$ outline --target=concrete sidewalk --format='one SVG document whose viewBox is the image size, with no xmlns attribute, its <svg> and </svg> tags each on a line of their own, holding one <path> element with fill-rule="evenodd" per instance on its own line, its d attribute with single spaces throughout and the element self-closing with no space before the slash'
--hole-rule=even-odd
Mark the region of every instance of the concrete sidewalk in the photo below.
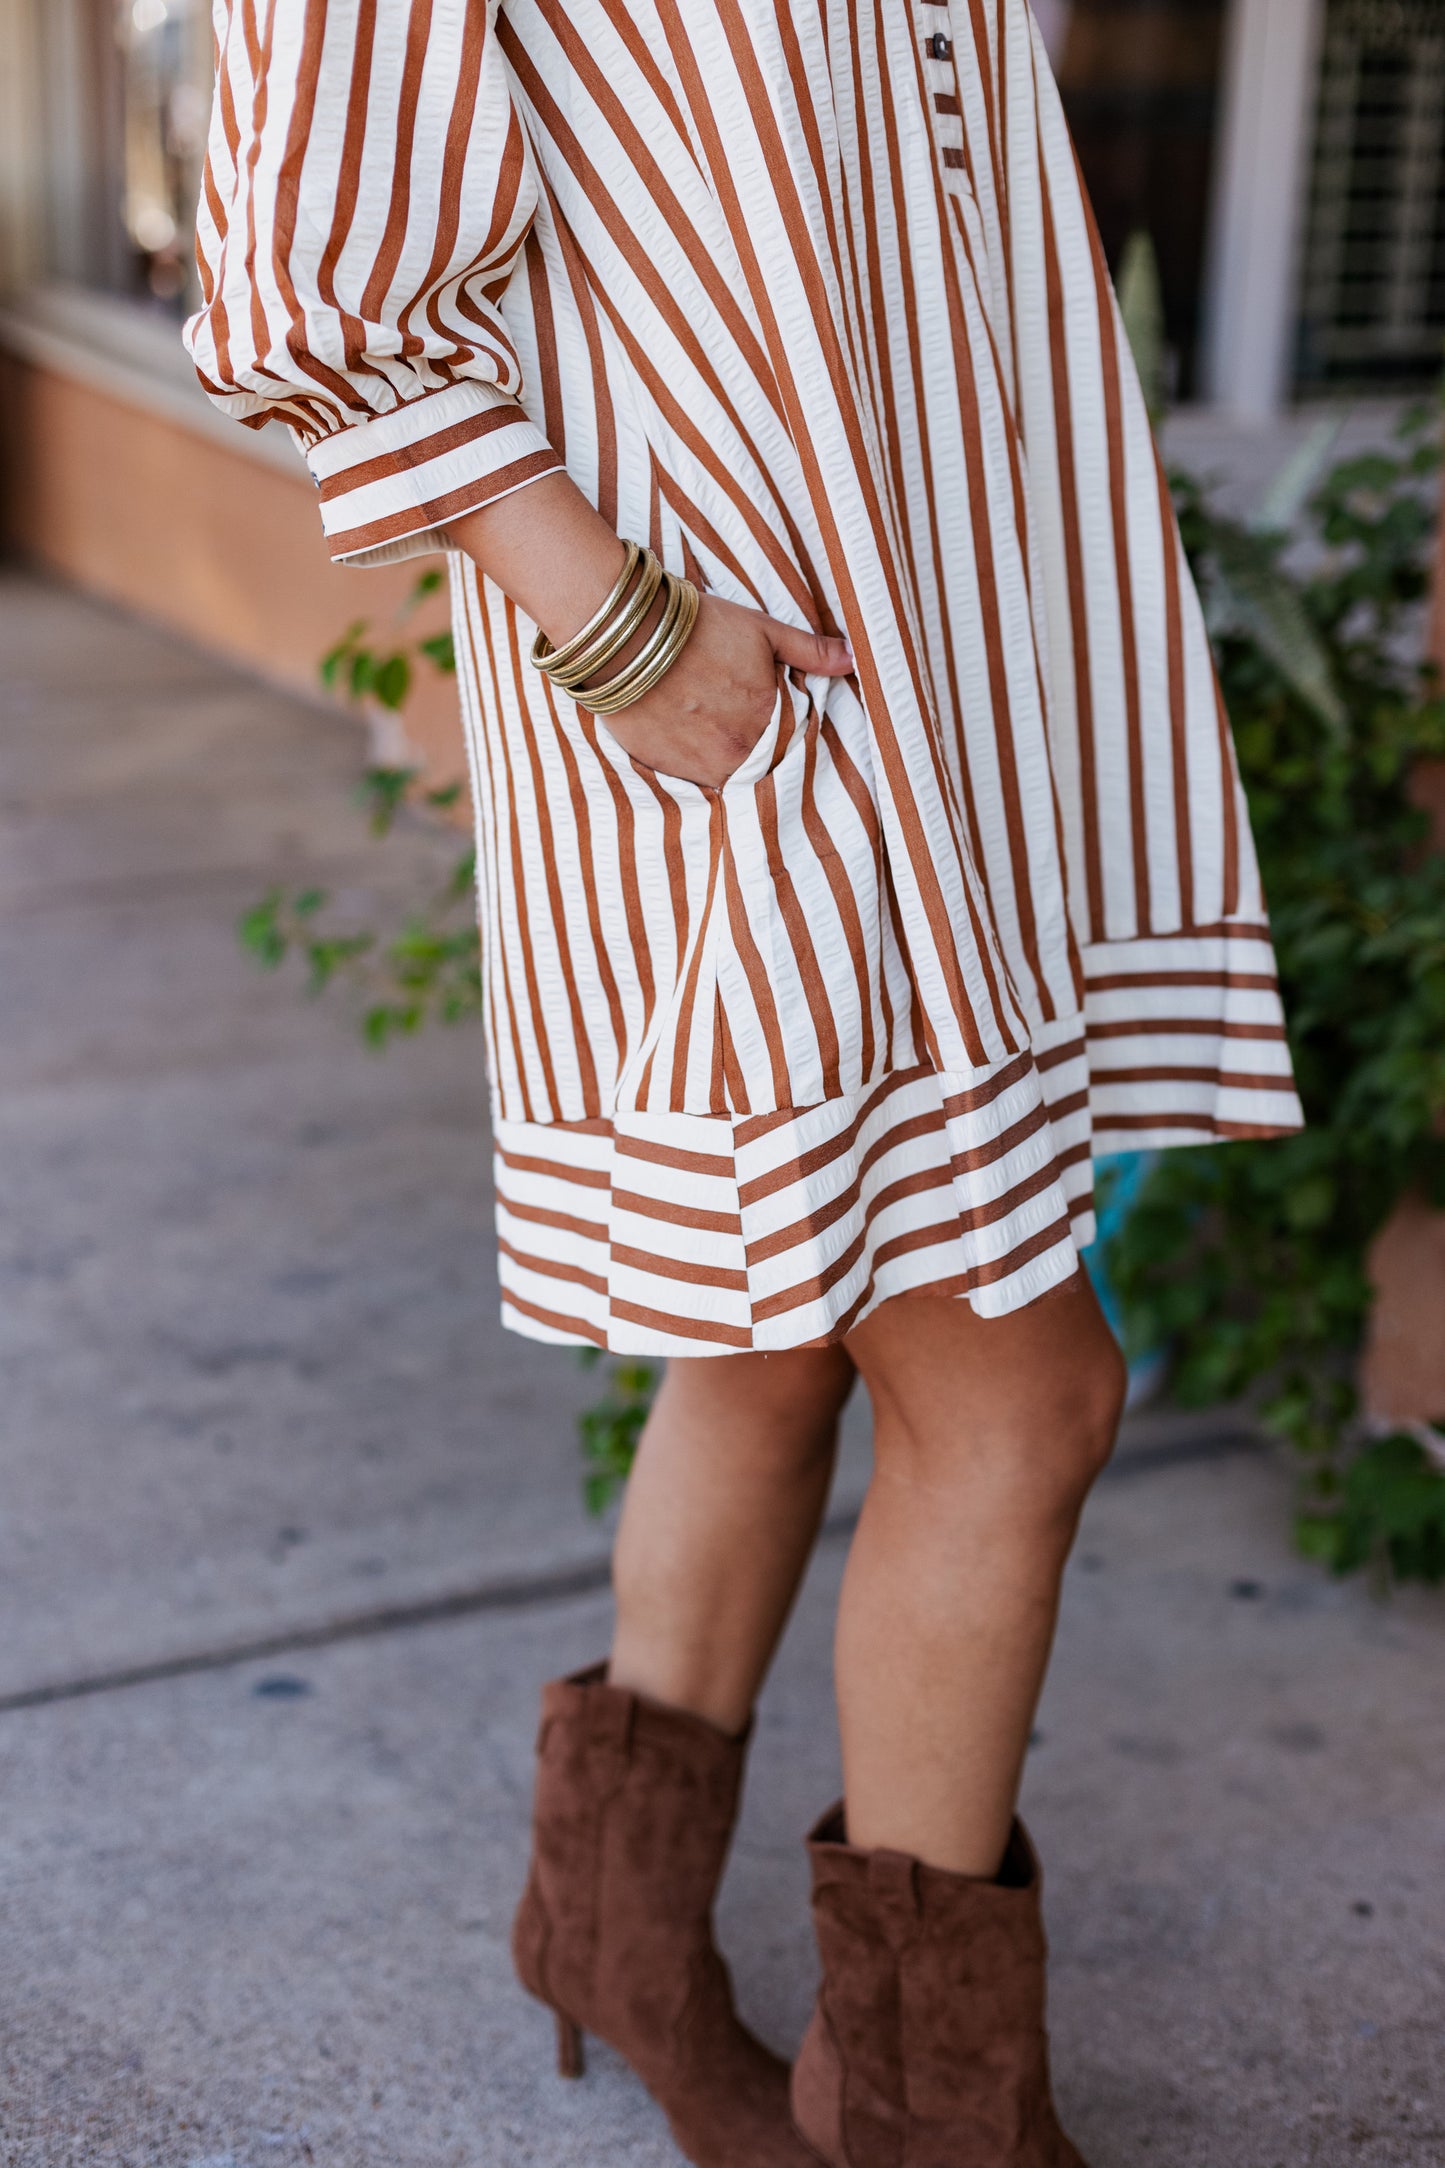
<svg viewBox="0 0 1445 2168">
<path fill-rule="evenodd" d="M 356 901 L 439 873 L 451 846 L 418 826 L 377 850 L 347 798 L 362 753 L 351 728 L 66 594 L 12 575 L 0 588 L 0 1379 L 0 2161 L 7 2168 L 257 2168 L 311 2160 L 336 2168 L 660 2168 L 675 2158 L 649 2102 L 602 2051 L 579 2089 L 551 2077 L 549 2026 L 510 1984 L 505 1934 L 520 1874 L 537 1682 L 605 1642 L 605 1532 L 581 1512 L 573 1416 L 595 1388 L 563 1354 L 504 1337 L 495 1322 L 479 1038 L 443 1033 L 373 1061 L 340 1015 L 248 970 L 234 949 L 235 914 L 273 881 L 320 879 Z M 1288 1550 L 1288 1477 L 1223 1431 L 1137 1422 L 1094 1504 L 1069 1584 L 1058 1659 L 1028 1776 L 1028 1806 L 1049 1862 L 1059 2089 L 1092 2168 L 1432 2168 L 1445 2157 L 1444 1601 L 1413 1595 L 1388 1605 L 1323 1580 Z M 723 1926 L 749 2012 L 784 2047 L 803 2026 L 812 1979 L 799 1834 L 837 1785 L 827 1643 L 848 1515 L 867 1472 L 861 1407 L 825 1539 L 766 1703 Z"/>
</svg>

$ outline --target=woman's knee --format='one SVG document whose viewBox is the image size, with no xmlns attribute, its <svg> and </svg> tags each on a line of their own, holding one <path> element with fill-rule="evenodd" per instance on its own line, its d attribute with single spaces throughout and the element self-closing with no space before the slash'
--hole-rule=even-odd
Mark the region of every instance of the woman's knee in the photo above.
<svg viewBox="0 0 1445 2168">
<path fill-rule="evenodd" d="M 1073 1521 L 1112 1456 L 1127 1389 L 1127 1370 L 1116 1339 L 1101 1319 L 1099 1332 L 1071 1349 L 1050 1374 L 1045 1374 L 1020 1407 L 1016 1423 L 1009 1426 L 1018 1455 L 1021 1482 L 1030 1488 L 1044 1513 Z"/>
<path fill-rule="evenodd" d="M 1052 1340 L 1041 1332 L 1032 1350 L 1011 1347 L 1006 1358 L 989 1361 L 989 1342 L 975 1340 L 926 1382 L 906 1365 L 861 1365 L 874 1403 L 876 1449 L 880 1463 L 916 1480 L 935 1499 L 956 1491 L 964 1510 L 970 1510 L 982 1491 L 1024 1516 L 1050 1522 L 1073 1521 L 1112 1454 L 1127 1387 L 1127 1368 L 1113 1335 L 1097 1309 Z"/>
<path fill-rule="evenodd" d="M 1058 1429 L 1066 1464 L 1066 1475 L 1085 1497 L 1112 1457 L 1127 1395 L 1128 1373 L 1123 1354 L 1111 1331 L 1105 1330 L 1092 1345 L 1086 1359 L 1071 1372 L 1067 1392 L 1061 1396 L 1058 1413 Z"/>
</svg>

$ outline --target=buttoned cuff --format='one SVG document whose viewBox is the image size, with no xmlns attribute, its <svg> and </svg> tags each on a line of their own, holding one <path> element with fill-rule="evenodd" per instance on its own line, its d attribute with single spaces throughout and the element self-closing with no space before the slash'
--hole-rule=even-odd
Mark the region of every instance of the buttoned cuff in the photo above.
<svg viewBox="0 0 1445 2168">
<path fill-rule="evenodd" d="M 549 472 L 562 470 L 562 460 L 515 399 L 486 384 L 465 379 L 302 447 L 320 494 L 323 526 L 334 561 L 375 565 L 448 547 L 445 526 Z"/>
</svg>

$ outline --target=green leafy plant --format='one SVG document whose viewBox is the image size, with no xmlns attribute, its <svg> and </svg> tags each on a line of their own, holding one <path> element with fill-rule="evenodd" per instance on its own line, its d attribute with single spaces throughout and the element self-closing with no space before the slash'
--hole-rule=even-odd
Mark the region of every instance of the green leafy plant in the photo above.
<svg viewBox="0 0 1445 2168">
<path fill-rule="evenodd" d="M 292 894 L 275 888 L 243 914 L 238 926 L 241 944 L 260 966 L 273 971 L 292 961 L 300 963 L 309 993 L 318 996 L 340 979 L 351 993 L 363 1039 L 377 1050 L 431 1021 L 453 1023 L 471 1020 L 480 1014 L 480 957 L 474 900 L 475 852 L 467 845 L 436 889 L 389 931 L 336 928 L 329 918 L 329 892 L 312 886 Z M 355 621 L 319 663 L 322 684 L 358 708 L 400 716 L 414 689 L 419 666 L 449 674 L 456 668 L 450 629 L 415 637 L 403 630 L 415 608 L 441 588 L 443 574 L 431 567 L 420 576 L 392 626 L 392 644 L 374 645 L 368 620 Z M 461 783 L 427 788 L 411 766 L 372 766 L 357 789 L 372 835 L 386 837 L 407 805 L 417 804 L 436 814 L 452 810 L 462 795 Z"/>
<path fill-rule="evenodd" d="M 449 628 L 423 636 L 403 639 L 398 645 L 384 649 L 369 645 L 370 621 L 357 619 L 323 657 L 318 670 L 323 686 L 358 703 L 374 701 L 386 710 L 401 712 L 413 687 L 417 658 L 423 658 L 448 675 L 455 670 L 453 635 Z M 444 586 L 444 574 L 431 566 L 419 576 L 398 614 L 397 627 L 404 625 L 416 608 Z"/>
<path fill-rule="evenodd" d="M 607 1383 L 601 1398 L 580 1415 L 578 1426 L 584 1464 L 583 1493 L 588 1510 L 599 1515 L 618 1497 L 632 1468 L 640 1436 L 659 1382 L 658 1367 L 637 1357 L 624 1357 L 606 1363 Z M 604 1363 L 600 1349 L 588 1348 L 579 1352 L 579 1361 L 588 1369 Z"/>
<path fill-rule="evenodd" d="M 1416 1580 L 1439 1586 L 1445 1579 L 1445 1477 L 1435 1452 L 1418 1437 L 1395 1432 L 1366 1446 L 1344 1465 L 1337 1492 L 1326 1508 L 1307 1511 L 1300 1520 L 1301 1547 L 1340 1575 L 1371 1567 L 1381 1582 Z"/>
<path fill-rule="evenodd" d="M 1410 661 L 1409 614 L 1425 592 L 1440 452 L 1438 408 L 1408 415 L 1394 450 L 1336 464 L 1308 504 L 1309 569 L 1292 573 L 1286 534 L 1222 519 L 1197 483 L 1175 478 L 1185 542 L 1207 602 L 1271 908 L 1294 1061 L 1308 1126 L 1295 1137 L 1160 1155 L 1107 1255 L 1131 1347 L 1171 1347 L 1173 1396 L 1192 1406 L 1251 1396 L 1266 1424 L 1300 1450 L 1306 1467 L 1298 1530 L 1303 1549 L 1342 1573 L 1368 1563 L 1397 1578 L 1445 1575 L 1445 1472 L 1424 1436 L 1369 1437 L 1361 1422 L 1355 1371 L 1369 1313 L 1368 1246 L 1402 1197 L 1415 1192 L 1445 1207 L 1445 862 L 1409 789 L 1418 763 L 1445 757 L 1445 707 L 1436 678 Z M 1251 587 L 1255 608 L 1218 599 Z M 1289 635 L 1264 637 L 1266 618 Z"/>
<path fill-rule="evenodd" d="M 275 888 L 242 915 L 237 928 L 242 945 L 262 968 L 276 970 L 292 959 L 301 962 L 309 993 L 319 996 L 339 977 L 350 986 L 364 1042 L 378 1051 L 396 1037 L 415 1034 L 427 1020 L 452 1023 L 474 1019 L 480 1012 L 479 940 L 474 906 L 475 856 L 470 847 L 460 853 L 446 877 L 420 908 L 409 912 L 399 927 L 384 935 L 372 930 L 336 931 L 324 917 L 331 900 L 327 891 L 314 887 L 291 894 Z M 390 831 L 403 804 L 412 799 L 438 812 L 456 803 L 460 787 L 421 788 L 415 769 L 370 768 L 358 789 L 359 802 L 370 810 L 371 833 L 380 836 Z"/>
</svg>

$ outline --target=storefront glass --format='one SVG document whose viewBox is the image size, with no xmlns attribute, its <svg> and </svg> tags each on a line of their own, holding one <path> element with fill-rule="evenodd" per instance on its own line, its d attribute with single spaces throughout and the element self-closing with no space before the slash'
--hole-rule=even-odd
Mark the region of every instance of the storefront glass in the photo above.
<svg viewBox="0 0 1445 2168">
<path fill-rule="evenodd" d="M 210 105 L 212 54 L 209 8 L 203 0 L 119 0 L 115 22 L 123 144 L 122 214 L 133 257 L 133 283 L 156 300 L 180 310 L 192 304 L 195 281 L 193 258 L 194 215 Z"/>
<path fill-rule="evenodd" d="M 1140 229 L 1153 239 L 1160 269 L 1175 396 L 1188 396 L 1195 387 L 1202 288 L 1226 9 L 1224 0 L 1050 0 L 1038 15 L 1054 57 L 1061 88 L 1110 263 L 1117 270 L 1129 236 Z"/>
</svg>

